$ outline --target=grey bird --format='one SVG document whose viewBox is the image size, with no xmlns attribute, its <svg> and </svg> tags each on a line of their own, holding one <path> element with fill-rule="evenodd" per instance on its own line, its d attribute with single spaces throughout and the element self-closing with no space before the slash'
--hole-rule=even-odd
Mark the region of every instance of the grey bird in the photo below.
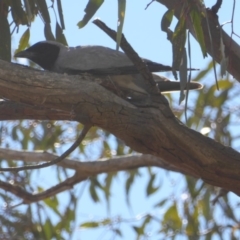
<svg viewBox="0 0 240 240">
<path fill-rule="evenodd" d="M 58 73 L 65 73 L 73 75 L 84 73 L 89 73 L 97 75 L 108 75 L 113 83 L 122 90 L 121 91 L 139 94 L 147 94 L 145 87 L 146 86 L 145 81 L 131 61 L 125 54 L 125 53 L 101 46 L 89 46 L 67 47 L 60 43 L 52 41 L 42 41 L 35 44 L 23 51 L 16 53 L 14 57 L 22 58 L 26 58 L 34 62 L 44 69 L 50 71 Z M 161 92 L 180 91 L 180 82 L 172 81 L 164 77 L 154 74 L 153 77 L 156 82 Z M 166 66 L 143 58 L 148 67 L 150 72 L 167 71 L 173 70 L 170 66 Z M 201 89 L 202 85 L 196 82 L 191 82 L 188 87 L 190 89 Z"/>
</svg>

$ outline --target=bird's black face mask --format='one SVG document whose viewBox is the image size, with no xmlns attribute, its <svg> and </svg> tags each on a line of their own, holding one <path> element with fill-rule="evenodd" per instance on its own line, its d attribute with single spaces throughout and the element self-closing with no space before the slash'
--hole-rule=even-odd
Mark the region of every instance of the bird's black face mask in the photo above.
<svg viewBox="0 0 240 240">
<path fill-rule="evenodd" d="M 51 70 L 53 67 L 58 57 L 60 50 L 59 46 L 58 46 L 51 44 L 35 43 L 37 44 L 35 44 L 29 48 L 16 54 L 15 53 L 15 57 L 26 58 L 36 63 L 44 69 L 52 71 Z"/>
</svg>

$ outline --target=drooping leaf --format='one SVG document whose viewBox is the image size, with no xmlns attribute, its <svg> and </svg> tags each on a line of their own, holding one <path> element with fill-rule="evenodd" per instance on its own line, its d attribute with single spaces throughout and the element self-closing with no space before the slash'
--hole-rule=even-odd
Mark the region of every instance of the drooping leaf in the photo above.
<svg viewBox="0 0 240 240">
<path fill-rule="evenodd" d="M 128 171 L 128 177 L 125 184 L 126 200 L 128 205 L 130 205 L 129 198 L 129 196 L 130 190 L 133 184 L 136 177 L 139 176 L 139 171 L 137 170 L 131 170 L 133 171 Z"/>
<path fill-rule="evenodd" d="M 58 23 L 57 21 L 56 23 L 56 40 L 66 46 L 68 45 L 64 34 L 63 35 L 63 30 L 59 24 Z"/>
<path fill-rule="evenodd" d="M 53 197 L 45 199 L 44 198 L 44 203 L 51 209 L 60 217 L 61 217 L 61 215 L 58 209 L 59 205 L 59 202 L 56 196 L 53 196 Z"/>
<path fill-rule="evenodd" d="M 65 28 L 65 25 L 64 20 L 62 8 L 61 0 L 57 0 L 57 5 L 59 18 L 60 20 L 61 27 L 64 31 Z"/>
<path fill-rule="evenodd" d="M 105 219 L 101 221 L 97 222 L 98 221 L 91 221 L 83 223 L 80 225 L 80 228 L 95 228 L 101 226 L 106 226 L 110 224 L 111 223 L 111 219 L 107 219 L 109 218 Z"/>
<path fill-rule="evenodd" d="M 177 207 L 175 202 L 169 209 L 165 212 L 163 221 L 162 223 L 167 225 L 170 229 L 175 229 L 173 230 L 181 229 L 182 225 L 182 221 L 178 213 Z"/>
<path fill-rule="evenodd" d="M 155 207 L 162 207 L 168 200 L 169 199 L 164 199 L 162 200 L 158 203 L 153 206 Z"/>
<path fill-rule="evenodd" d="M 30 34 L 30 30 L 28 27 L 21 37 L 19 42 L 18 49 L 16 49 L 15 53 L 16 53 L 23 50 L 27 47 L 29 43 Z"/>
<path fill-rule="evenodd" d="M 96 189 L 99 188 L 102 190 L 104 190 L 102 186 L 99 182 L 97 178 L 92 178 L 90 179 L 91 183 L 90 181 L 90 186 L 89 188 L 90 194 L 94 202 L 99 202 L 100 200 L 97 193 Z"/>
<path fill-rule="evenodd" d="M 49 14 L 47 5 L 45 0 L 35 0 L 38 7 L 39 12 L 40 12 L 43 19 L 45 23 L 46 25 L 46 23 L 50 24 L 51 23 L 50 16 Z"/>
<path fill-rule="evenodd" d="M 201 23 L 201 18 L 202 18 L 201 14 L 197 9 L 193 8 L 190 13 L 190 14 L 192 21 L 197 40 L 201 48 L 204 59 L 207 55 L 207 52 L 204 37 L 204 35 Z"/>
<path fill-rule="evenodd" d="M 45 23 L 44 28 L 44 33 L 46 40 L 56 41 L 55 40 L 55 38 L 52 32 L 50 23 Z"/>
<path fill-rule="evenodd" d="M 187 69 L 187 57 L 186 48 L 184 47 L 183 49 L 182 58 L 179 68 L 180 84 L 180 90 L 179 105 L 185 98 L 184 90 L 187 85 L 188 78 Z"/>
<path fill-rule="evenodd" d="M 121 237 L 123 237 L 123 235 L 121 231 L 119 230 L 121 229 L 117 229 L 115 228 L 111 230 L 115 233 L 117 233 L 115 234 Z"/>
<path fill-rule="evenodd" d="M 90 221 L 92 222 L 86 222 L 80 225 L 80 228 L 96 228 L 100 226 L 100 223 L 95 221 Z"/>
<path fill-rule="evenodd" d="M 176 79 L 177 79 L 177 74 L 175 70 L 178 69 L 179 69 L 180 66 L 182 61 L 185 48 L 186 38 L 186 26 L 185 19 L 181 17 L 177 24 L 175 30 L 173 34 L 172 40 L 173 58 L 173 63 L 172 65 L 173 69 L 173 73 Z"/>
<path fill-rule="evenodd" d="M 114 176 L 115 176 L 115 173 L 109 173 L 108 175 L 107 173 L 105 180 L 104 179 L 105 185 L 104 187 L 103 185 L 103 189 L 105 196 L 106 202 L 107 200 L 108 210 L 110 207 L 110 201 L 109 201 L 111 194 L 111 188 Z"/>
<path fill-rule="evenodd" d="M 22 25 L 28 25 L 28 21 L 26 12 L 25 12 L 21 3 L 21 1 L 12 1 L 11 4 L 11 11 L 12 17 L 14 21 L 14 22 L 17 26 Z"/>
<path fill-rule="evenodd" d="M 77 25 L 79 28 L 83 28 L 89 21 L 93 16 L 102 4 L 105 1 L 103 0 L 89 0 L 89 1 L 84 11 L 85 11 L 85 14 L 82 20 L 77 23 Z"/>
<path fill-rule="evenodd" d="M 171 24 L 173 18 L 174 12 L 174 10 L 172 9 L 170 9 L 166 11 L 162 18 L 161 25 L 161 30 L 167 33 Z"/>
<path fill-rule="evenodd" d="M 150 223 L 150 222 L 152 218 L 152 216 L 151 215 L 147 215 L 142 217 L 146 217 L 145 218 L 141 226 L 137 227 L 138 226 L 133 226 L 133 228 L 137 234 L 137 239 L 141 239 L 141 236 L 144 236 L 146 233 L 145 234 L 146 230 L 147 224 Z"/>
<path fill-rule="evenodd" d="M 156 192 L 156 191 L 160 188 L 156 187 L 153 186 L 156 176 L 155 174 L 151 174 L 151 176 L 147 186 L 146 192 L 147 196 L 151 195 Z"/>
<path fill-rule="evenodd" d="M 53 225 L 50 219 L 48 217 L 43 226 L 43 228 L 44 234 L 47 240 L 48 239 L 52 239 Z"/>
<path fill-rule="evenodd" d="M 24 0 L 24 4 L 27 15 L 28 22 L 28 26 L 32 25 L 31 24 L 31 20 L 32 22 L 33 17 L 30 6 L 29 1 L 30 0 Z"/>
<path fill-rule="evenodd" d="M 126 4 L 126 0 L 118 0 L 118 20 L 117 33 L 116 44 L 117 42 L 116 49 L 119 50 L 119 48 L 121 40 L 122 32 L 124 23 L 125 15 Z"/>
</svg>

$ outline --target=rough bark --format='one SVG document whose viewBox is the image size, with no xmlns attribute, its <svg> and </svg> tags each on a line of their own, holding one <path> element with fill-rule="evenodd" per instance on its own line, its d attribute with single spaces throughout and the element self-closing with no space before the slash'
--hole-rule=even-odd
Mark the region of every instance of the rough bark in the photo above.
<svg viewBox="0 0 240 240">
<path fill-rule="evenodd" d="M 240 195 L 240 154 L 231 148 L 222 145 L 186 127 L 174 117 L 164 97 L 159 94 L 149 98 L 144 99 L 140 106 L 134 105 L 119 97 L 104 88 L 95 82 L 104 81 L 104 78 L 94 79 L 91 75 L 71 76 L 33 70 L 21 67 L 15 64 L 8 63 L 0 60 L 0 96 L 15 102 L 22 103 L 38 107 L 42 107 L 51 109 L 55 111 L 62 111 L 69 115 L 69 120 L 73 119 L 86 124 L 90 123 L 109 131 L 122 140 L 133 149 L 141 153 L 153 155 L 160 158 L 179 169 L 184 169 L 184 172 L 196 176 L 213 185 L 221 187 L 234 192 Z"/>
</svg>

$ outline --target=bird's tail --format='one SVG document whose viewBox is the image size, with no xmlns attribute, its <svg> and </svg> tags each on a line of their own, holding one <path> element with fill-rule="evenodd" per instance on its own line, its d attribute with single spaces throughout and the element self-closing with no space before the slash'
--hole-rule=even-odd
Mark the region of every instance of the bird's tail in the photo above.
<svg viewBox="0 0 240 240">
<path fill-rule="evenodd" d="M 158 81 L 158 86 L 161 92 L 165 92 L 180 91 L 181 88 L 180 83 L 181 82 L 165 81 L 160 81 L 159 83 Z M 184 89 L 185 90 L 198 90 L 203 88 L 203 85 L 197 82 L 189 82 L 191 83 L 187 83 Z"/>
</svg>

